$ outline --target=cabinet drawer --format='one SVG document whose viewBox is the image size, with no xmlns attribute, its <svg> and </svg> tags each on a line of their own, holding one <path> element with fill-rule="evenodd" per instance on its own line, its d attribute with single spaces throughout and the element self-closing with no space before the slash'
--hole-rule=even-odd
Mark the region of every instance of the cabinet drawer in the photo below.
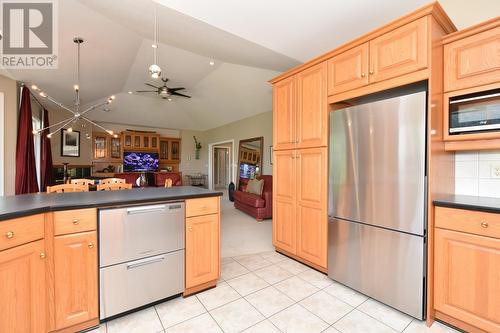
<svg viewBox="0 0 500 333">
<path fill-rule="evenodd" d="M 44 214 L 37 214 L 39 215 L 28 216 L 0 222 L 0 250 L 3 250 L 44 238 Z"/>
<path fill-rule="evenodd" d="M 458 40 L 444 46 L 444 85 L 445 91 L 450 91 L 483 85 L 500 81 L 500 26 L 459 40 Z"/>
<path fill-rule="evenodd" d="M 96 209 L 91 208 L 89 209 L 71 210 L 55 212 L 53 214 L 55 235 L 58 235 L 74 233 L 85 231 L 89 231 L 96 230 L 97 222 L 97 216 Z"/>
<path fill-rule="evenodd" d="M 219 208 L 218 201 L 218 197 L 211 197 L 207 198 L 192 199 L 186 200 L 186 217 L 189 217 L 202 215 L 213 214 L 218 213 Z"/>
<path fill-rule="evenodd" d="M 436 207 L 435 212 L 435 227 L 458 231 L 491 237 L 500 238 L 500 214 L 491 213 L 443 207 Z"/>
</svg>

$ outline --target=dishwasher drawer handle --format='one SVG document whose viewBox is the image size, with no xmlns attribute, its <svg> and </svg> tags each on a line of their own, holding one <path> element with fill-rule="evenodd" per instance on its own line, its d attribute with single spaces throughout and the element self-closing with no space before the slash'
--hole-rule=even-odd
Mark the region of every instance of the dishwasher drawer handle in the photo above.
<svg viewBox="0 0 500 333">
<path fill-rule="evenodd" d="M 154 206 L 149 206 L 135 207 L 127 208 L 127 214 L 130 215 L 137 214 L 150 213 L 157 212 L 161 212 L 165 210 L 165 205 L 158 205 Z"/>
<path fill-rule="evenodd" d="M 163 260 L 166 258 L 163 256 L 159 256 L 161 257 L 154 257 L 146 259 L 143 259 L 127 264 L 127 269 L 131 269 L 139 267 L 146 265 L 152 264 Z"/>
</svg>

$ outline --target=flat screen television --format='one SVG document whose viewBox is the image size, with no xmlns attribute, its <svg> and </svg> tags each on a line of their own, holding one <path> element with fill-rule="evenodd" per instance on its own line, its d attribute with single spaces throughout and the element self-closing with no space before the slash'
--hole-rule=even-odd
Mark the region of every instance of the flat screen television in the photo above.
<svg viewBox="0 0 500 333">
<path fill-rule="evenodd" d="M 255 165 L 243 163 L 241 163 L 240 166 L 240 178 L 250 179 L 252 174 L 255 175 L 257 166 Z"/>
<path fill-rule="evenodd" d="M 124 152 L 123 167 L 125 172 L 148 172 L 157 171 L 159 167 L 159 158 L 158 153 L 131 152 Z"/>
</svg>

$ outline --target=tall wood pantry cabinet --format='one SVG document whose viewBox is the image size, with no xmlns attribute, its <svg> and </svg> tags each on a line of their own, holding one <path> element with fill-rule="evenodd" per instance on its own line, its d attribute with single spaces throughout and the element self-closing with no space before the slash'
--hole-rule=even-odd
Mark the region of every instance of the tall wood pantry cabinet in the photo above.
<svg viewBox="0 0 500 333">
<path fill-rule="evenodd" d="M 283 79 L 273 85 L 273 147 L 274 151 L 273 164 L 273 243 L 276 249 L 321 270 L 326 270 L 327 254 L 327 202 L 326 198 L 327 174 L 327 136 L 328 124 L 327 112 L 326 61 Z"/>
</svg>

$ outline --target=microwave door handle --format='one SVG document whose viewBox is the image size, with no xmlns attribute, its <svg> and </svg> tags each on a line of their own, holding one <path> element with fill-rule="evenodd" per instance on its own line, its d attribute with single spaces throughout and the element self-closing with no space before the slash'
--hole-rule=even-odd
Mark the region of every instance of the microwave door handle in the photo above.
<svg viewBox="0 0 500 333">
<path fill-rule="evenodd" d="M 138 260 L 127 264 L 127 269 L 132 269 L 146 265 L 152 264 L 158 262 L 159 262 L 165 259 L 164 255 L 160 256 L 144 259 Z"/>
<path fill-rule="evenodd" d="M 500 93 L 494 93 L 492 94 L 484 95 L 480 96 L 467 98 L 456 100 L 450 101 L 449 104 L 455 104 L 459 103 L 472 101 L 485 99 L 495 97 L 499 97 L 500 95 Z"/>
<path fill-rule="evenodd" d="M 165 210 L 165 205 L 154 205 L 156 206 L 151 206 L 133 207 L 127 208 L 127 213 L 128 215 L 139 214 L 157 212 L 161 212 Z"/>
</svg>

